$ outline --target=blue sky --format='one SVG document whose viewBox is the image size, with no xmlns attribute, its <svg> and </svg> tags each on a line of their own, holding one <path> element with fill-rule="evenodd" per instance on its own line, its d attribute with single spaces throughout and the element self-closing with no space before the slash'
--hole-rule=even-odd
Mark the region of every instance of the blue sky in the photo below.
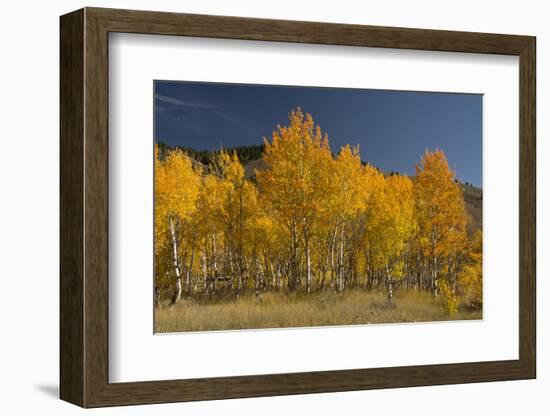
<svg viewBox="0 0 550 416">
<path fill-rule="evenodd" d="M 386 171 L 396 171 L 411 175 L 425 150 L 443 149 L 459 179 L 477 186 L 482 186 L 482 95 L 466 94 L 307 87 L 159 81 L 155 81 L 155 140 L 199 150 L 210 150 L 262 143 L 264 136 L 270 138 L 277 124 L 286 125 L 291 109 L 298 107 L 312 115 L 316 123 L 328 134 L 331 148 L 335 154 L 344 144 L 359 145 L 362 159 Z"/>
</svg>

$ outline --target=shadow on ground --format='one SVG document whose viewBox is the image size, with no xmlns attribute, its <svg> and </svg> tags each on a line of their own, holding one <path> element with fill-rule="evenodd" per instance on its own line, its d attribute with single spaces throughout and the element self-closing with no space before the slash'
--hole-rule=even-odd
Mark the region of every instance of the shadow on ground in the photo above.
<svg viewBox="0 0 550 416">
<path fill-rule="evenodd" d="M 35 386 L 36 389 L 46 395 L 56 399 L 59 398 L 59 389 L 58 385 L 49 384 L 40 384 Z"/>
</svg>

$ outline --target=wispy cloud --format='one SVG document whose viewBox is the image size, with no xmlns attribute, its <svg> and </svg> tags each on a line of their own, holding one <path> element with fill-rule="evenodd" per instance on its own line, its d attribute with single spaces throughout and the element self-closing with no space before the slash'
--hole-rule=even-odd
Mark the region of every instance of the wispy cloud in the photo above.
<svg viewBox="0 0 550 416">
<path fill-rule="evenodd" d="M 189 113 L 186 109 L 204 110 L 221 121 L 232 126 L 240 130 L 247 135 L 260 137 L 262 135 L 250 126 L 233 115 L 223 110 L 217 105 L 208 103 L 192 101 L 188 101 L 161 94 L 155 94 L 156 106 L 157 111 L 162 112 L 170 112 L 171 116 L 178 121 L 189 121 L 186 123 L 187 129 L 194 125 L 192 121 L 195 116 L 188 114 Z M 198 126 L 195 126 L 198 131 Z"/>
<path fill-rule="evenodd" d="M 194 108 L 199 109 L 215 109 L 219 108 L 216 105 L 205 103 L 189 101 L 186 101 L 160 94 L 156 94 L 155 99 L 161 102 L 169 104 L 180 107 Z"/>
</svg>

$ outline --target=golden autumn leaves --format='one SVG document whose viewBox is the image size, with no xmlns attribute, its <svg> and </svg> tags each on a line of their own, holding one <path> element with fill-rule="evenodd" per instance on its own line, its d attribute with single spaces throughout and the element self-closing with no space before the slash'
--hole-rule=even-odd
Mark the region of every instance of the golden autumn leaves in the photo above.
<svg viewBox="0 0 550 416">
<path fill-rule="evenodd" d="M 254 180 L 247 179 L 244 168 L 235 154 L 220 151 L 209 166 L 203 166 L 177 149 L 155 157 L 155 252 L 157 285 L 165 287 L 183 287 L 190 297 L 229 291 L 236 295 L 247 290 L 254 290 L 257 297 L 270 290 L 302 291 L 306 293 L 325 290 L 341 292 L 349 288 L 386 291 L 390 300 L 396 287 L 441 293 L 449 312 L 455 312 L 461 302 L 481 304 L 481 233 L 473 237 L 467 231 L 469 219 L 465 209 L 462 193 L 442 151 L 426 152 L 418 166 L 415 178 L 399 175 L 387 176 L 372 166 L 362 163 L 358 149 L 345 145 L 335 157 L 330 150 L 328 138 L 314 122 L 312 117 L 298 109 L 291 112 L 288 126 L 279 126 L 270 140 L 265 140 L 264 160 L 266 168 L 255 171 Z"/>
</svg>

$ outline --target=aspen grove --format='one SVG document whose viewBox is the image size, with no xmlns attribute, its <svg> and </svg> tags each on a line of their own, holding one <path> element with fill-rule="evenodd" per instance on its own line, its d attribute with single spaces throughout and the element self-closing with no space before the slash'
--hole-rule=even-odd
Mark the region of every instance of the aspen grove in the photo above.
<svg viewBox="0 0 550 416">
<path fill-rule="evenodd" d="M 290 113 L 288 126 L 279 126 L 270 139 L 264 139 L 263 169 L 257 169 L 250 179 L 245 174 L 245 169 L 236 154 L 221 150 L 215 153 L 208 165 L 198 162 L 183 150 L 173 149 L 162 153 L 155 147 L 155 281 L 158 304 L 174 305 L 183 299 L 214 299 L 218 296 L 240 296 L 245 293 L 253 293 L 259 301 L 266 292 L 311 294 L 326 291 L 338 294 L 351 290 L 383 292 L 390 303 L 398 290 L 422 291 L 440 298 L 449 315 L 455 313 L 461 305 L 480 306 L 482 301 L 482 232 L 471 227 L 461 188 L 442 150 L 426 151 L 420 160 L 414 177 L 397 174 L 388 175 L 362 161 L 358 147 L 345 146 L 333 154 L 328 137 L 309 115 L 297 109 Z"/>
</svg>

